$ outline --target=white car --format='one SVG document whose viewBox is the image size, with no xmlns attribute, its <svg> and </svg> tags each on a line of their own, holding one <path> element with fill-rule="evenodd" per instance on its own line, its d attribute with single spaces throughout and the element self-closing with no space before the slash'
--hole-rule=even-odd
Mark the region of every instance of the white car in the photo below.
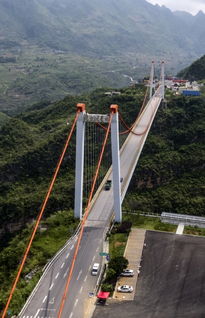
<svg viewBox="0 0 205 318">
<path fill-rule="evenodd" d="M 100 264 L 98 263 L 94 263 L 94 264 L 91 271 L 91 275 L 96 276 L 98 273 L 100 266 Z"/>
<path fill-rule="evenodd" d="M 121 285 L 123 286 L 119 286 L 117 289 L 118 292 L 129 293 L 133 292 L 133 287 L 128 285 Z"/>
<path fill-rule="evenodd" d="M 127 269 L 123 270 L 123 272 L 119 275 L 122 276 L 129 277 L 133 277 L 134 275 L 134 270 L 130 269 Z"/>
</svg>

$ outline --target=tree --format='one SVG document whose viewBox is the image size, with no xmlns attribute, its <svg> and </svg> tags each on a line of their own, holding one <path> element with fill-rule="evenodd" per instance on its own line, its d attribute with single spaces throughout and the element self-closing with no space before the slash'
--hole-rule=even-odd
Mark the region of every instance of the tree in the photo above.
<svg viewBox="0 0 205 318">
<path fill-rule="evenodd" d="M 116 278 L 116 272 L 113 268 L 109 268 L 107 271 L 106 276 L 106 281 L 111 281 Z"/>
<path fill-rule="evenodd" d="M 128 265 L 128 261 L 125 257 L 121 256 L 117 256 L 117 257 L 111 259 L 109 263 L 109 269 L 113 269 L 116 273 L 117 277 L 124 269 L 126 269 Z"/>
</svg>

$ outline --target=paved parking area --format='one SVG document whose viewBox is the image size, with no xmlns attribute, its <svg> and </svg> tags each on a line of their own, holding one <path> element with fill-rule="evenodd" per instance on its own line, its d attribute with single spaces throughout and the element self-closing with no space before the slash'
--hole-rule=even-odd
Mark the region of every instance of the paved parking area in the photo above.
<svg viewBox="0 0 205 318">
<path fill-rule="evenodd" d="M 120 277 L 116 285 L 116 288 L 114 293 L 113 296 L 114 299 L 123 300 L 133 300 L 134 298 L 136 285 L 137 283 L 138 273 L 140 269 L 140 265 L 142 254 L 144 243 L 145 235 L 146 231 L 142 229 L 133 228 L 130 233 L 129 236 L 124 254 L 124 256 L 128 259 L 129 263 L 128 267 L 129 269 L 133 269 L 135 274 L 133 277 Z M 133 286 L 134 289 L 132 293 L 123 293 L 117 292 L 117 288 L 121 285 L 129 285 Z"/>
<path fill-rule="evenodd" d="M 114 300 L 108 301 L 108 306 L 98 306 L 95 311 L 93 318 L 163 318 L 205 318 L 205 238 L 185 235 L 181 235 L 151 231 L 147 231 L 145 238 L 146 247 L 143 249 L 142 260 L 142 268 L 138 280 L 134 301 L 120 301 Z"/>
</svg>

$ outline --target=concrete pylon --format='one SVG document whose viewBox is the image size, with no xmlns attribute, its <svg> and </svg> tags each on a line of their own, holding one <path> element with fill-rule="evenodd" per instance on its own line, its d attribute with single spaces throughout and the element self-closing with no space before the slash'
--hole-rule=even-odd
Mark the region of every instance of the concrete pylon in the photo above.
<svg viewBox="0 0 205 318">
<path fill-rule="evenodd" d="M 165 95 L 165 64 L 163 60 L 161 63 L 161 88 L 162 86 L 161 92 L 162 98 L 164 101 Z"/>
<path fill-rule="evenodd" d="M 84 151 L 85 129 L 85 123 L 84 119 L 85 111 L 85 104 L 79 103 L 78 102 L 77 107 L 77 108 L 80 113 L 77 122 L 76 143 L 76 156 L 75 177 L 75 194 L 74 213 L 74 217 L 82 219 L 82 212 L 83 190 L 83 185 L 84 163 Z"/>
<path fill-rule="evenodd" d="M 113 116 L 111 124 L 111 137 L 112 157 L 112 161 L 113 181 L 113 187 L 114 205 L 115 221 L 119 223 L 122 221 L 121 199 L 121 194 L 120 177 L 121 179 L 120 172 L 120 163 L 119 142 L 119 128 L 118 109 L 118 105 L 111 105 L 110 108 L 113 113 Z"/>
<path fill-rule="evenodd" d="M 150 81 L 150 93 L 149 97 L 151 100 L 152 94 L 153 96 L 154 81 L 154 62 L 153 60 L 151 66 Z"/>
</svg>

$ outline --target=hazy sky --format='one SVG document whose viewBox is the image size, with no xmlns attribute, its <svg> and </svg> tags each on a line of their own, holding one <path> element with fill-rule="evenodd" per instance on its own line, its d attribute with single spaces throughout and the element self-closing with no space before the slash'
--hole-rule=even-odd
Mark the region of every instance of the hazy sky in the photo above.
<svg viewBox="0 0 205 318">
<path fill-rule="evenodd" d="M 176 10 L 180 10 L 189 12 L 195 15 L 198 11 L 202 10 L 205 14 L 205 0 L 145 0 L 153 4 L 165 5 L 167 7 L 173 11 Z"/>
</svg>

